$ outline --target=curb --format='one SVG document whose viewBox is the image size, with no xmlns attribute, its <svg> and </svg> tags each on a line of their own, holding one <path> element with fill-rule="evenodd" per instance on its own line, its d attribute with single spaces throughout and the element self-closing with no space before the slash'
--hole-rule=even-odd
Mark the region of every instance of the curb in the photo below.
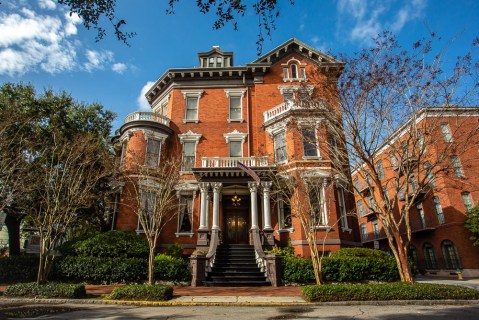
<svg viewBox="0 0 479 320">
<path fill-rule="evenodd" d="M 303 305 L 316 306 L 344 306 L 367 305 L 387 306 L 390 305 L 421 305 L 425 306 L 436 305 L 479 305 L 479 300 L 401 300 L 379 301 L 347 301 L 325 302 L 236 302 L 205 302 L 183 301 L 134 301 L 112 300 L 75 299 L 43 299 L 27 298 L 23 299 L 17 298 L 1 298 L 0 302 L 19 303 L 48 304 L 53 304 L 104 305 L 122 305 L 145 306 L 279 306 L 299 306 Z"/>
</svg>

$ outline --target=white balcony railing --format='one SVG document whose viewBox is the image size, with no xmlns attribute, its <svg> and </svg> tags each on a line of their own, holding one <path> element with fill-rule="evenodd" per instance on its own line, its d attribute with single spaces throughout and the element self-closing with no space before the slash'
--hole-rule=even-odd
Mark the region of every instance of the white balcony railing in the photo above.
<svg viewBox="0 0 479 320">
<path fill-rule="evenodd" d="M 164 116 L 151 112 L 135 112 L 128 115 L 127 115 L 124 122 L 125 124 L 129 122 L 136 121 L 149 121 L 157 123 L 159 123 L 168 127 L 169 127 L 170 119 Z"/>
<path fill-rule="evenodd" d="M 267 155 L 262 157 L 202 157 L 202 168 L 233 168 L 237 167 L 238 162 L 240 162 L 246 166 L 251 167 L 268 167 L 268 159 Z"/>
<path fill-rule="evenodd" d="M 289 101 L 288 102 L 284 102 L 275 107 L 264 112 L 263 111 L 264 121 L 265 123 L 270 120 L 283 114 L 288 112 L 289 110 L 294 109 L 295 109 L 295 104 Z"/>
</svg>

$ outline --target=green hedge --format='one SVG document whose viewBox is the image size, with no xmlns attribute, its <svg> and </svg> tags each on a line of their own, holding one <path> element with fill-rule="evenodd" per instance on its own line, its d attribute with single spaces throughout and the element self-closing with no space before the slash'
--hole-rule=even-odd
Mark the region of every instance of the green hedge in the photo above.
<svg viewBox="0 0 479 320">
<path fill-rule="evenodd" d="M 399 275 L 395 259 L 388 256 L 384 251 L 361 248 L 347 248 L 336 251 L 329 257 L 325 257 L 322 262 L 323 280 L 330 282 L 344 282 L 379 281 L 385 281 L 389 282 L 399 280 Z M 311 259 L 307 259 L 295 256 L 288 250 L 277 250 L 274 252 L 283 255 L 284 259 L 283 279 L 287 282 L 305 284 L 315 282 L 313 266 Z"/>
<path fill-rule="evenodd" d="M 117 300 L 123 300 L 146 301 L 163 301 L 170 300 L 173 295 L 173 288 L 169 286 L 159 285 L 130 285 L 114 289 L 111 294 L 107 295 L 104 299 Z"/>
<path fill-rule="evenodd" d="M 389 282 L 399 280 L 399 275 L 395 259 L 392 257 L 379 258 L 346 256 L 341 258 L 325 258 L 323 261 L 323 279 L 330 282 L 356 282 L 373 280 L 374 281 L 384 281 Z"/>
<path fill-rule="evenodd" d="M 472 300 L 479 299 L 479 291 L 469 288 L 450 285 L 428 284 L 409 284 L 397 282 L 398 283 L 372 284 L 337 284 L 323 285 L 319 286 L 315 285 L 306 286 L 302 288 L 302 294 L 305 300 L 312 302 L 347 301 L 373 301 L 396 300 Z"/>
<path fill-rule="evenodd" d="M 175 282 L 186 281 L 191 281 L 191 272 L 189 264 L 185 259 L 167 255 L 165 254 L 160 254 L 155 257 L 154 265 L 155 279 L 158 280 L 177 281 Z"/>
<path fill-rule="evenodd" d="M 89 257 L 79 257 L 71 256 L 69 257 L 64 257 L 55 263 L 55 269 L 54 273 L 60 278 L 70 281 L 85 281 L 95 283 L 122 283 L 144 281 L 147 277 L 147 260 L 138 258 L 111 258 Z"/>
<path fill-rule="evenodd" d="M 8 286 L 4 293 L 5 296 L 14 297 L 24 297 L 47 298 L 58 298 L 73 299 L 84 298 L 86 295 L 85 285 L 73 284 L 55 283 L 53 282 L 39 285 L 34 282 L 32 283 L 21 283 L 15 284 Z"/>
<path fill-rule="evenodd" d="M 37 276 L 38 267 L 39 263 L 39 258 L 36 256 L 11 256 L 7 257 L 0 257 L 0 283 L 26 282 L 35 280 Z"/>
<path fill-rule="evenodd" d="M 147 258 L 149 253 L 149 248 L 146 239 L 139 237 L 136 233 L 121 231 L 108 231 L 110 232 L 100 233 L 86 239 L 81 237 L 76 241 L 68 242 L 62 246 L 61 252 L 65 255 L 74 255 L 82 257 L 93 257 L 116 258 Z"/>
</svg>

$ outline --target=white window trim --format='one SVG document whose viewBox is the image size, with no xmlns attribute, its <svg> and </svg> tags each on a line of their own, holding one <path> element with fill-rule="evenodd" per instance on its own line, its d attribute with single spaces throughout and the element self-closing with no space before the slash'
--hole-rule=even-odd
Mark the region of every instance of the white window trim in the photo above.
<svg viewBox="0 0 479 320">
<path fill-rule="evenodd" d="M 301 136 L 302 140 L 301 140 L 303 147 L 303 154 L 302 159 L 307 160 L 321 160 L 322 158 L 320 152 L 318 136 L 318 132 L 317 131 L 319 127 L 319 122 L 314 123 L 302 121 L 298 121 L 298 127 L 301 131 Z M 303 128 L 310 129 L 314 130 L 316 141 L 315 141 L 317 156 L 305 156 L 304 153 L 304 148 L 303 131 L 302 133 Z"/>
<path fill-rule="evenodd" d="M 168 105 L 169 103 L 170 98 L 170 94 L 168 94 L 159 100 L 157 100 L 158 102 L 153 105 L 152 106 L 152 110 L 154 113 L 161 114 L 162 109 L 165 104 Z M 162 115 L 165 116 L 167 115 Z"/>
<path fill-rule="evenodd" d="M 195 164 L 196 162 L 196 153 L 197 146 L 199 142 L 202 137 L 202 134 L 198 134 L 193 132 L 190 129 L 189 131 L 183 134 L 179 134 L 178 136 L 182 145 L 182 149 L 184 147 L 184 143 L 187 142 L 194 142 L 195 144 Z M 193 171 L 180 171 L 180 175 L 183 174 L 189 174 Z M 182 157 L 183 155 L 183 149 L 182 151 Z"/>
<path fill-rule="evenodd" d="M 144 165 L 147 166 L 146 161 L 147 152 L 148 144 L 148 140 L 150 139 L 157 140 L 160 142 L 160 146 L 158 154 L 158 161 L 156 165 L 157 166 L 148 166 L 150 167 L 158 167 L 160 163 L 163 145 L 167 136 L 153 132 L 145 132 L 145 139 L 146 143 L 145 150 L 145 161 Z"/>
<path fill-rule="evenodd" d="M 196 193 L 196 189 L 192 190 L 185 190 L 177 191 L 177 196 L 179 204 L 181 201 L 181 197 L 192 197 L 192 206 L 191 210 L 192 210 L 191 232 L 180 232 L 178 231 L 180 226 L 179 223 L 181 206 L 179 206 L 178 211 L 177 225 L 175 235 L 177 237 L 188 237 L 192 238 L 194 234 L 194 212 Z"/>
<path fill-rule="evenodd" d="M 340 187 L 338 189 L 338 193 L 339 207 L 341 211 L 340 214 L 343 223 L 341 223 L 341 228 L 343 232 L 347 232 L 351 234 L 352 230 L 349 226 L 347 218 L 347 212 L 345 204 L 344 193 L 344 189 Z"/>
<path fill-rule="evenodd" d="M 198 123 L 199 121 L 199 102 L 204 92 L 204 90 L 183 90 L 182 93 L 184 97 L 185 101 L 185 109 L 183 123 Z M 196 119 L 187 119 L 187 98 L 197 98 L 197 110 Z"/>
<path fill-rule="evenodd" d="M 248 133 L 242 133 L 235 129 L 235 130 L 229 133 L 226 133 L 222 135 L 225 137 L 226 142 L 228 145 L 228 156 L 230 156 L 229 153 L 229 143 L 233 141 L 237 142 L 241 142 L 241 157 L 243 157 L 244 153 L 244 144 L 246 140 L 247 134 Z"/>
<path fill-rule="evenodd" d="M 284 82 L 303 81 L 308 81 L 305 70 L 306 63 L 303 63 L 299 60 L 293 57 L 285 63 L 280 65 L 283 67 L 282 73 L 283 71 L 283 80 Z M 291 74 L 291 64 L 295 64 L 297 68 L 297 77 L 295 78 L 290 78 Z M 285 67 L 287 70 L 286 76 L 285 78 L 285 73 L 284 71 Z"/>
<path fill-rule="evenodd" d="M 288 228 L 282 228 L 282 227 L 284 224 L 284 204 L 285 202 L 282 195 L 279 195 L 279 198 L 277 202 L 278 218 L 278 228 L 277 233 L 287 233 L 285 232 L 293 233 L 295 230 L 293 226 L 292 226 Z M 281 208 L 281 204 L 283 204 L 283 208 Z"/>
<path fill-rule="evenodd" d="M 226 95 L 228 99 L 228 120 L 227 118 L 228 123 L 235 122 L 242 122 L 244 121 L 243 116 L 243 96 L 244 96 L 246 92 L 245 88 L 244 90 L 233 90 L 227 89 L 229 90 L 225 90 Z M 230 102 L 231 102 L 230 98 L 233 97 L 240 97 L 240 100 L 241 118 L 236 119 L 232 119 L 231 116 L 231 107 Z"/>
<path fill-rule="evenodd" d="M 441 130 L 444 140 L 446 143 L 450 143 L 453 142 L 453 136 L 450 128 L 449 123 L 445 122 L 440 124 Z M 449 138 L 446 137 L 446 133 L 449 137 Z M 447 132 L 444 132 L 444 130 L 445 128 Z"/>
</svg>

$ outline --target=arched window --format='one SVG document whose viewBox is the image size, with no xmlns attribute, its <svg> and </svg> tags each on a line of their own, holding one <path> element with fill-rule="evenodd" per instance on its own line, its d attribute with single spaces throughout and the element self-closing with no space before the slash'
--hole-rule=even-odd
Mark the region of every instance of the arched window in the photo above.
<svg viewBox="0 0 479 320">
<path fill-rule="evenodd" d="M 291 76 L 293 79 L 297 79 L 298 77 L 298 73 L 297 66 L 294 64 L 292 64 L 291 67 Z"/>
<path fill-rule="evenodd" d="M 419 269 L 419 261 L 418 254 L 416 249 L 412 244 L 409 249 L 409 256 L 410 258 L 414 263 L 417 269 L 418 267 Z"/>
<path fill-rule="evenodd" d="M 426 263 L 426 268 L 429 269 L 437 269 L 437 262 L 433 247 L 432 246 L 432 245 L 428 243 L 424 245 L 424 255 Z"/>
<path fill-rule="evenodd" d="M 461 265 L 459 256 L 456 248 L 452 241 L 446 240 L 445 239 L 442 243 L 442 250 L 446 265 L 446 268 L 456 270 L 461 269 Z"/>
</svg>

